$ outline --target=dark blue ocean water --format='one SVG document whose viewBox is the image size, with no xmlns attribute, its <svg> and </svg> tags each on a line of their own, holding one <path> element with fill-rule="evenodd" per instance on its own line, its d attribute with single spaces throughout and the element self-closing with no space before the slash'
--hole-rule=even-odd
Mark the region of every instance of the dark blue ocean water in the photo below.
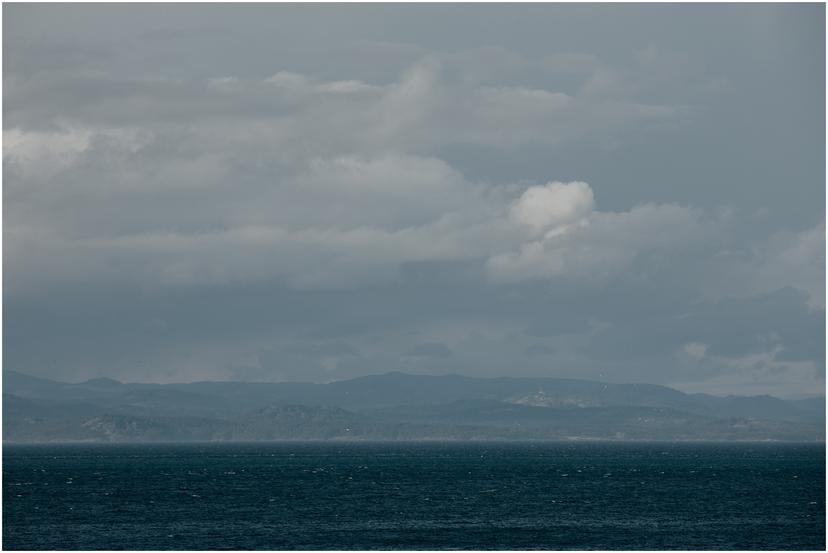
<svg viewBox="0 0 828 553">
<path fill-rule="evenodd" d="M 825 549 L 825 451 L 823 445 L 599 444 L 408 443 L 380 444 L 283 443 L 277 444 L 3 446 L 3 545 L 5 549 L 516 549 Z"/>
</svg>

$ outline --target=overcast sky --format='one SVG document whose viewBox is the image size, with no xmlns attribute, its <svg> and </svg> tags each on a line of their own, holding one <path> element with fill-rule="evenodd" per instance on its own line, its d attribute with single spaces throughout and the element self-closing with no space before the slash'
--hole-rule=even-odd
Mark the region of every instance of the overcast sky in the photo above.
<svg viewBox="0 0 828 553">
<path fill-rule="evenodd" d="M 555 376 L 668 384 L 686 391 L 793 396 L 825 392 L 825 34 L 823 5 L 83 5 L 3 5 L 4 367 L 69 381 L 105 376 L 127 381 L 189 381 L 202 379 L 327 381 L 388 371 L 489 376 Z"/>
</svg>

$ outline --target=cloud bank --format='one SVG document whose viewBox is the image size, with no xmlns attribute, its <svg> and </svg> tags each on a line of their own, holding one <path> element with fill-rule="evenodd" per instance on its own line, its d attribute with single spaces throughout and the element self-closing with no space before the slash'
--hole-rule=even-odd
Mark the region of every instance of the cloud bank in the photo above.
<svg viewBox="0 0 828 553">
<path fill-rule="evenodd" d="M 296 32 L 314 21 L 314 7 L 211 7 L 197 13 L 177 6 L 161 21 L 151 7 L 65 8 L 74 25 L 60 28 L 38 6 L 8 9 L 3 139 L 6 363 L 21 371 L 68 379 L 109 376 L 130 380 L 328 380 L 391 370 L 488 375 L 522 374 L 655 382 L 729 394 L 747 390 L 797 395 L 824 388 L 825 230 L 823 209 L 824 133 L 813 114 L 825 102 L 811 92 L 823 67 L 806 54 L 824 35 L 807 8 L 784 8 L 784 17 L 763 7 L 709 8 L 733 30 L 757 13 L 778 25 L 779 51 L 741 30 L 713 53 L 705 42 L 683 40 L 688 28 L 713 33 L 691 9 L 681 17 L 641 14 L 638 8 L 516 7 L 514 12 L 455 13 L 454 8 L 399 7 L 401 18 L 356 7 L 342 11 L 323 37 Z M 461 37 L 430 24 L 435 20 L 471 21 Z M 505 25 L 496 43 L 483 29 L 494 15 Z M 770 63 L 787 88 L 766 82 Z"/>
</svg>

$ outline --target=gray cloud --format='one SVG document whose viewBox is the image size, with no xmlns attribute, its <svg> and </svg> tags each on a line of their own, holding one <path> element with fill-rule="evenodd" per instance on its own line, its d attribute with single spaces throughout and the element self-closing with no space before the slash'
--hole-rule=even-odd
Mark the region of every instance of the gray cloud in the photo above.
<svg viewBox="0 0 828 553">
<path fill-rule="evenodd" d="M 555 350 L 548 346 L 541 344 L 535 344 L 528 346 L 525 350 L 526 355 L 531 356 L 541 356 L 550 355 L 554 354 Z"/>
<path fill-rule="evenodd" d="M 323 33 L 318 6 L 170 6 L 162 17 L 153 6 L 27 6 L 9 6 L 4 33 L 4 212 L 6 364 L 30 373 L 75 379 L 104 375 L 133 380 L 321 380 L 388 371 L 553 375 L 673 384 L 706 391 L 738 392 L 743 387 L 792 395 L 824 386 L 825 241 L 824 207 L 824 31 L 820 6 L 476 6 L 326 7 Z"/>
<path fill-rule="evenodd" d="M 446 358 L 451 356 L 452 354 L 451 350 L 444 344 L 440 343 L 422 343 L 416 345 L 409 349 L 404 353 L 404 357 L 417 358 Z"/>
</svg>

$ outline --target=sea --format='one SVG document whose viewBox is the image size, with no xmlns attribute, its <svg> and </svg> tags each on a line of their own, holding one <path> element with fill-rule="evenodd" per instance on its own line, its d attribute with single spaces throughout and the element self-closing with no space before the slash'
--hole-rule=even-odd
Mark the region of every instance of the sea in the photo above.
<svg viewBox="0 0 828 553">
<path fill-rule="evenodd" d="M 2 545 L 5 550 L 218 550 L 469 549 L 474 550 L 601 549 L 825 550 L 825 444 L 600 443 L 594 442 L 540 443 L 424 443 L 284 442 L 280 443 L 3 445 Z"/>
</svg>

